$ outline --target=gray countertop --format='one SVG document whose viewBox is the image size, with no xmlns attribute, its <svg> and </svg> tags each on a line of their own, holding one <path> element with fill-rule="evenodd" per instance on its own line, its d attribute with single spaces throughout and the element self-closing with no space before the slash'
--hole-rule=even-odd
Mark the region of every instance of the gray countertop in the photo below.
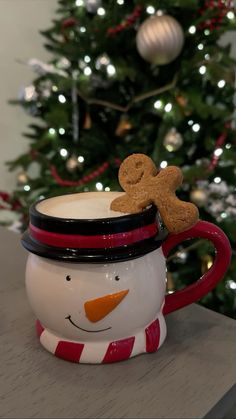
<svg viewBox="0 0 236 419">
<path fill-rule="evenodd" d="M 24 286 L 24 268 L 27 255 L 19 243 L 19 236 L 0 227 L 0 261 L 1 269 L 0 292 L 1 299 L 0 310 L 0 417 L 13 418 L 140 418 L 183 418 L 222 417 L 236 401 L 236 324 L 234 320 L 210 311 L 195 304 L 167 316 L 168 337 L 161 349 L 156 354 L 142 355 L 121 363 L 106 365 L 86 365 L 69 363 L 52 356 L 41 347 L 34 331 L 34 317 L 27 301 Z"/>
</svg>

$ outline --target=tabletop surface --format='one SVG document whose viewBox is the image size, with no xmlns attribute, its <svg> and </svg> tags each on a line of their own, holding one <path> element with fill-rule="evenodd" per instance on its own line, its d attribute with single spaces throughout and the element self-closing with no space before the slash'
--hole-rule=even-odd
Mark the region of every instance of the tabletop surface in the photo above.
<svg viewBox="0 0 236 419">
<path fill-rule="evenodd" d="M 94 366 L 70 363 L 59 359 L 46 352 L 40 345 L 34 331 L 34 317 L 27 300 L 24 285 L 24 272 L 27 253 L 21 248 L 19 235 L 0 227 L 0 263 L 1 269 L 0 292 L 0 417 L 13 418 L 168 418 L 186 418 L 219 417 L 231 407 L 236 399 L 236 364 L 235 360 L 236 348 L 236 324 L 234 320 L 210 311 L 195 304 L 167 316 L 168 337 L 158 353 L 142 355 L 121 363 Z"/>
</svg>

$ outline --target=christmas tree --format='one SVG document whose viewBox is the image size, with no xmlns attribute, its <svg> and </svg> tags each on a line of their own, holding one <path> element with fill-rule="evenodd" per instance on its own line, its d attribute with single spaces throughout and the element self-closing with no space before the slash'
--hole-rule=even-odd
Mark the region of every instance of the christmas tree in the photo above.
<svg viewBox="0 0 236 419">
<path fill-rule="evenodd" d="M 219 225 L 230 238 L 233 250 L 232 263 L 227 275 L 217 288 L 201 301 L 203 305 L 231 316 L 236 317 L 236 280 L 233 274 L 236 270 L 236 240 L 235 217 L 236 191 L 235 164 L 236 160 L 234 110 L 233 98 L 235 90 L 235 61 L 230 56 L 230 45 L 222 47 L 218 42 L 224 32 L 236 29 L 236 20 L 232 3 L 226 0 L 107 0 L 60 0 L 56 16 L 50 28 L 42 33 L 46 41 L 45 46 L 53 56 L 49 63 L 43 63 L 36 59 L 30 59 L 28 63 L 36 74 L 33 83 L 24 89 L 18 101 L 35 120 L 24 135 L 29 139 L 29 151 L 8 164 L 10 170 L 17 171 L 17 187 L 11 196 L 1 193 L 2 205 L 20 213 L 23 229 L 27 224 L 28 208 L 36 199 L 75 192 L 98 190 L 120 190 L 117 178 L 120 162 L 131 153 L 145 153 L 151 157 L 160 169 L 170 165 L 180 166 L 184 175 L 184 183 L 178 195 L 181 199 L 196 203 L 200 209 L 201 218 Z M 195 280 L 211 266 L 213 258 L 213 249 L 209 243 L 200 240 L 181 245 L 168 260 L 168 291 L 179 288 Z"/>
</svg>

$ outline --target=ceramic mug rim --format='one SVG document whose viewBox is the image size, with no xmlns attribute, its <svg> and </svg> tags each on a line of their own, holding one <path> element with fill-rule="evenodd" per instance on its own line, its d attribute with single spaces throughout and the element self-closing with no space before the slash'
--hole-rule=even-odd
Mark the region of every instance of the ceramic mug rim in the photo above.
<svg viewBox="0 0 236 419">
<path fill-rule="evenodd" d="M 65 218 L 46 214 L 37 209 L 38 204 L 51 198 L 46 198 L 32 204 L 30 208 L 30 223 L 29 228 L 24 234 L 22 238 L 22 244 L 28 251 L 37 255 L 51 259 L 80 263 L 81 262 L 93 263 L 110 262 L 117 262 L 137 258 L 155 250 L 160 247 L 168 234 L 166 230 L 161 227 L 156 206 L 152 205 L 140 213 L 128 214 L 115 217 L 82 219 L 80 218 Z M 48 242 L 48 236 L 59 238 L 62 242 L 54 241 L 52 244 L 50 237 Z M 84 240 L 84 236 L 86 245 L 83 246 Z M 100 241 L 99 246 L 96 241 Z"/>
<path fill-rule="evenodd" d="M 133 213 L 127 214 L 121 216 L 100 218 L 67 218 L 49 215 L 41 212 L 36 208 L 38 204 L 52 198 L 46 198 L 36 202 L 30 206 L 29 212 L 31 221 L 35 226 L 43 228 L 48 228 L 52 231 L 64 231 L 63 226 L 64 224 L 69 231 L 70 229 L 73 234 L 75 226 L 77 226 L 83 229 L 83 226 L 86 226 L 86 234 L 89 234 L 91 228 L 93 229 L 92 234 L 94 234 L 94 228 L 99 227 L 98 229 L 101 230 L 101 225 L 104 229 L 105 226 L 115 226 L 117 231 L 119 231 L 119 227 L 124 223 L 126 226 L 126 230 L 130 226 L 132 229 L 132 223 L 139 225 L 146 225 L 149 221 L 150 218 L 157 214 L 157 210 L 156 206 L 152 204 L 141 212 L 137 213 Z"/>
</svg>

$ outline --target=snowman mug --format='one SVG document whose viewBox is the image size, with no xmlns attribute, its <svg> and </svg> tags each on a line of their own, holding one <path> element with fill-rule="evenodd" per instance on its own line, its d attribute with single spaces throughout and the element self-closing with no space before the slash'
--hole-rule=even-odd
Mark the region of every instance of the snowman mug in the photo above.
<svg viewBox="0 0 236 419">
<path fill-rule="evenodd" d="M 142 353 L 149 353 L 157 351 L 166 338 L 166 326 L 164 315 L 187 305 L 199 299 L 210 291 L 221 280 L 229 265 L 231 252 L 229 242 L 222 230 L 209 222 L 199 221 L 190 229 L 178 234 L 169 234 L 160 225 L 156 207 L 152 206 L 137 214 L 123 214 L 109 210 L 111 201 L 118 196 L 119 192 L 86 192 L 45 199 L 33 205 L 30 210 L 30 223 L 29 228 L 22 237 L 22 244 L 30 253 L 27 261 L 26 274 L 26 287 L 29 300 L 37 319 L 36 328 L 41 344 L 50 352 L 60 358 L 77 363 L 109 363 L 124 360 Z M 213 265 L 198 281 L 175 293 L 166 295 L 166 266 L 165 259 L 173 247 L 185 240 L 195 237 L 209 239 L 216 248 L 216 255 Z"/>
</svg>

